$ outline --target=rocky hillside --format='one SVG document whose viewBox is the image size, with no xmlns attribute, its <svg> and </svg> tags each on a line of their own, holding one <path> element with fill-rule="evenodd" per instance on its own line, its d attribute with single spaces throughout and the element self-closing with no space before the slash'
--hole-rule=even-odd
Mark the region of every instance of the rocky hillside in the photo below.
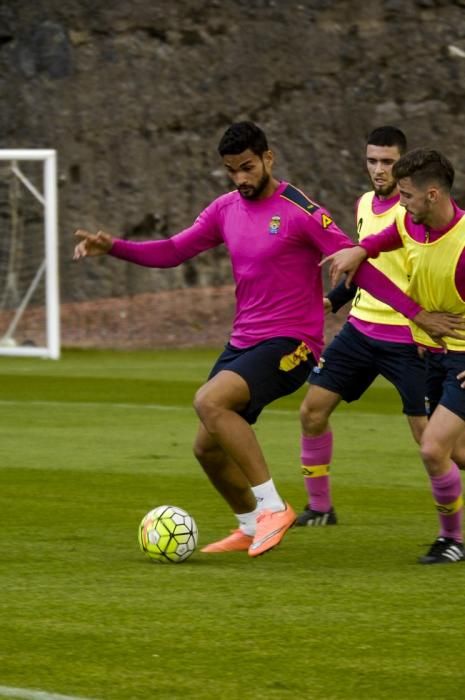
<svg viewBox="0 0 465 700">
<path fill-rule="evenodd" d="M 107 258 L 84 268 L 71 263 L 72 233 L 76 227 L 103 228 L 132 238 L 165 237 L 188 225 L 204 205 L 228 186 L 216 152 L 217 141 L 231 120 L 252 119 L 264 126 L 277 157 L 276 175 L 289 179 L 328 207 L 341 225 L 351 230 L 353 200 L 366 186 L 363 157 L 365 135 L 375 126 L 388 123 L 400 126 L 409 136 L 411 146 L 432 145 L 445 151 L 457 166 L 456 197 L 465 206 L 465 168 L 462 157 L 465 129 L 465 0 L 130 0 L 17 0 L 0 4 L 0 148 L 52 147 L 58 150 L 59 166 L 61 287 L 64 302 L 149 292 L 180 286 L 217 285 L 230 281 L 229 265 L 223 251 L 214 251 L 174 271 L 146 271 Z"/>
</svg>

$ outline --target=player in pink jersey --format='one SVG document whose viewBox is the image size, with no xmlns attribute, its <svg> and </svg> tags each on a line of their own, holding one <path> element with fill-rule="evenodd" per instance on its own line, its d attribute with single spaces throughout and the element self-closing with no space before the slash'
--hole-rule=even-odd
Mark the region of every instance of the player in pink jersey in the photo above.
<svg viewBox="0 0 465 700">
<path fill-rule="evenodd" d="M 394 165 L 393 174 L 398 182 L 402 207 L 406 209 L 392 224 L 379 233 L 367 237 L 350 252 L 337 253 L 326 258 L 331 264 L 331 278 L 334 283 L 345 272 L 349 283 L 362 260 L 368 257 L 377 257 L 381 252 L 394 250 L 402 247 L 406 250 L 409 275 L 408 293 L 431 310 L 442 309 L 458 314 L 465 318 L 465 212 L 459 209 L 451 197 L 454 174 L 454 168 L 445 156 L 433 149 L 417 149 L 406 154 Z M 426 348 L 427 373 L 426 384 L 432 412 L 421 439 L 420 454 L 430 478 L 432 491 L 439 517 L 439 535 L 425 556 L 418 559 L 421 564 L 454 563 L 465 560 L 462 529 L 463 517 L 463 501 L 461 477 L 456 462 L 456 453 L 463 443 L 465 431 L 465 335 L 446 336 L 441 340 L 432 338 L 411 324 L 414 341 Z"/>
<path fill-rule="evenodd" d="M 314 367 L 309 379 L 310 387 L 300 409 L 302 431 L 301 448 L 301 461 L 308 502 L 303 512 L 298 515 L 296 522 L 297 526 L 322 526 L 337 524 L 337 519 L 331 496 L 330 478 L 333 444 L 333 433 L 329 422 L 332 414 L 341 401 L 351 402 L 359 400 L 379 375 L 385 377 L 397 390 L 414 439 L 419 442 L 427 421 L 425 405 L 425 363 L 413 341 L 407 319 L 354 285 L 349 288 L 342 282 L 326 297 L 334 312 L 355 296 L 348 319 L 334 339 L 325 349 L 318 366 Z M 356 205 L 356 222 L 359 239 L 392 223 L 400 207 L 397 183 L 392 174 L 394 164 L 406 150 L 406 137 L 400 129 L 392 126 L 377 127 L 369 134 L 366 144 L 366 165 L 373 189 L 359 198 Z M 407 285 L 406 256 L 403 250 L 382 257 L 377 266 L 405 291 Z"/>
<path fill-rule="evenodd" d="M 192 226 L 166 240 L 131 242 L 115 238 L 107 233 L 78 230 L 74 258 L 107 254 L 145 266 L 173 267 L 208 249 L 224 243 L 230 255 L 236 288 L 236 311 L 230 341 L 214 366 L 207 381 L 196 393 L 194 404 L 200 423 L 193 451 L 212 483 L 226 501 L 237 518 L 238 528 L 229 536 L 203 548 L 207 553 L 247 550 L 252 558 L 276 546 L 294 522 L 296 514 L 278 493 L 252 427 L 264 407 L 272 401 L 294 391 L 303 384 L 320 354 L 323 340 L 323 297 L 320 258 L 353 243 L 335 224 L 328 212 L 291 185 L 276 179 L 272 174 L 273 154 L 261 129 L 251 122 L 238 122 L 226 130 L 217 149 L 236 190 L 216 199 L 202 211 Z M 429 314 L 366 262 L 357 273 L 355 283 L 375 293 L 382 288 L 383 299 L 409 318 L 413 318 L 430 332 L 440 335 L 452 331 L 457 322 L 453 315 Z"/>
</svg>

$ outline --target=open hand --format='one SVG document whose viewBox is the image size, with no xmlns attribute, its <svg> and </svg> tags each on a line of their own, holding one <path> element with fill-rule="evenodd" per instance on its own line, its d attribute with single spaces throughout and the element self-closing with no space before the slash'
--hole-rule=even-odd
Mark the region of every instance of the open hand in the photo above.
<svg viewBox="0 0 465 700">
<path fill-rule="evenodd" d="M 113 239 L 111 235 L 102 231 L 98 231 L 95 235 L 85 230 L 79 229 L 74 234 L 79 241 L 74 250 L 73 260 L 78 260 L 84 257 L 92 257 L 107 254 L 110 250 L 113 243 Z"/>
<path fill-rule="evenodd" d="M 446 342 L 444 341 L 444 337 L 451 337 L 461 339 L 465 341 L 465 318 L 459 315 L 437 311 L 431 312 L 423 310 L 413 318 L 414 323 L 424 330 L 433 340 L 437 344 L 441 347 L 447 350 Z"/>
<path fill-rule="evenodd" d="M 321 266 L 327 262 L 330 262 L 330 266 L 329 273 L 331 285 L 334 287 L 343 275 L 347 274 L 345 281 L 345 285 L 348 289 L 359 266 L 367 257 L 367 251 L 360 246 L 355 246 L 342 249 L 322 259 L 319 264 Z"/>
</svg>

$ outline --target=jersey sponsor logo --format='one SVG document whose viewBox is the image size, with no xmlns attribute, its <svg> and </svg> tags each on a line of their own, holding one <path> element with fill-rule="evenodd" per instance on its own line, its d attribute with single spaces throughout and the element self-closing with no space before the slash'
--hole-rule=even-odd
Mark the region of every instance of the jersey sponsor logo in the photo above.
<svg viewBox="0 0 465 700">
<path fill-rule="evenodd" d="M 268 231 L 270 235 L 274 235 L 278 234 L 280 229 L 281 223 L 281 219 L 279 215 L 274 215 L 276 216 L 272 216 L 270 222 L 269 221 Z"/>
<path fill-rule="evenodd" d="M 322 216 L 322 220 L 321 218 L 323 229 L 327 229 L 333 222 L 333 219 L 327 215 L 323 213 Z"/>
</svg>

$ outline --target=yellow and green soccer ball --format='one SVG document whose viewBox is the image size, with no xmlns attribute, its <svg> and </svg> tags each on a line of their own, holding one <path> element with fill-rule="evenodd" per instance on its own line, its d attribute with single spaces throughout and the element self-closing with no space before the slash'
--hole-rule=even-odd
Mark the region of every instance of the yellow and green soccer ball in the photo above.
<svg viewBox="0 0 465 700">
<path fill-rule="evenodd" d="M 141 521 L 138 534 L 139 544 L 142 551 L 153 560 L 159 562 L 181 563 L 190 557 L 196 548 L 198 540 L 198 529 L 194 518 L 184 510 L 176 506 L 162 505 L 148 512 Z"/>
</svg>

